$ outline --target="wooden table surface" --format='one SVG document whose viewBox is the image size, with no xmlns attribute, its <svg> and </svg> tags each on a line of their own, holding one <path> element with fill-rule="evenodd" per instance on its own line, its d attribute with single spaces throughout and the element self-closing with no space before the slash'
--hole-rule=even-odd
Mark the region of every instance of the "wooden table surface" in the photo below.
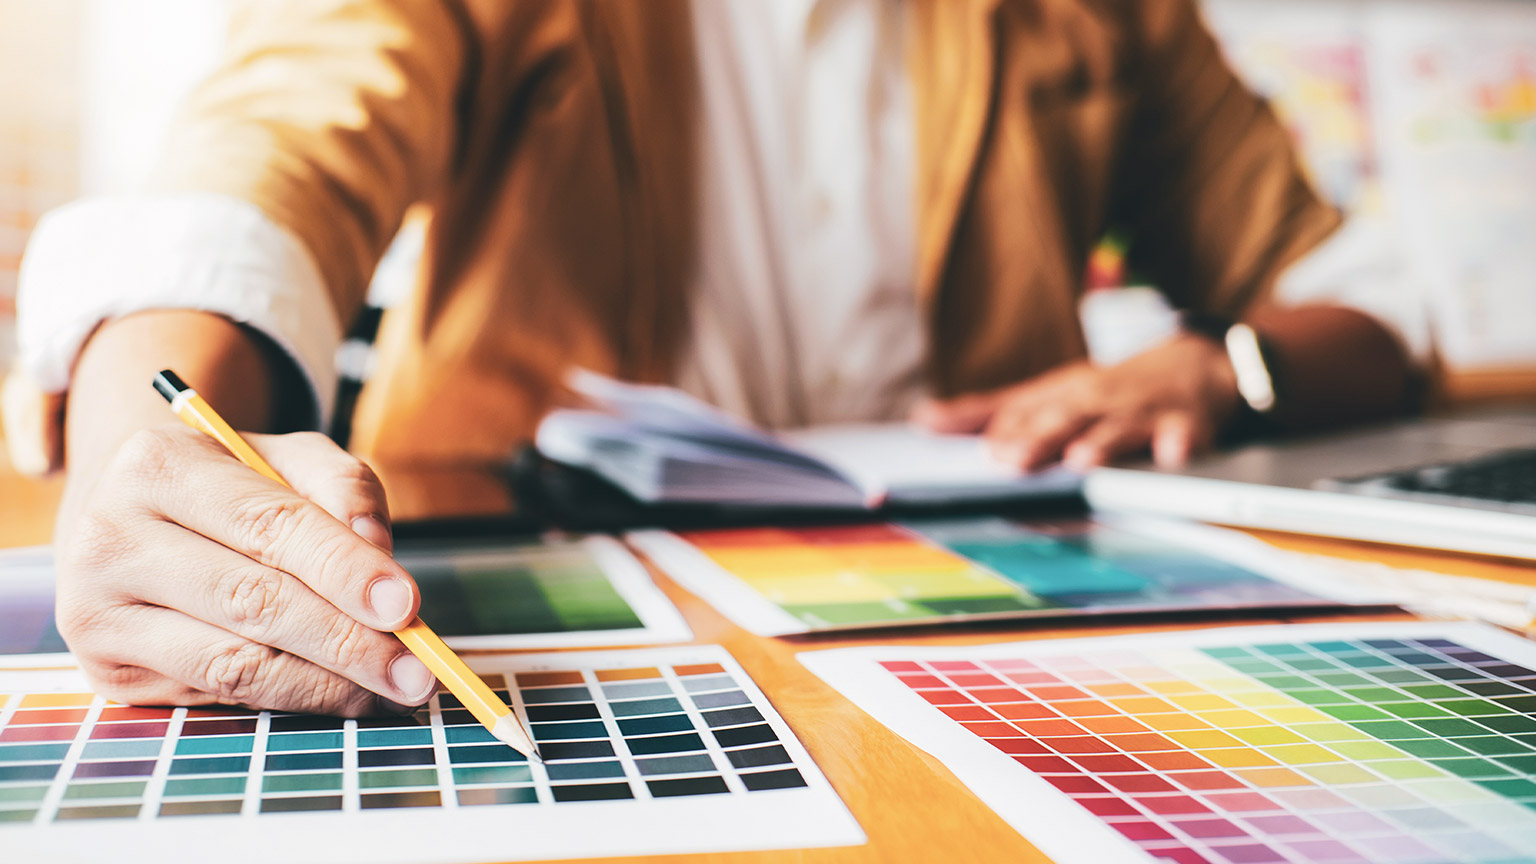
<svg viewBox="0 0 1536 864">
<path fill-rule="evenodd" d="M 752 676 L 794 730 L 868 834 L 868 845 L 830 849 L 678 856 L 690 862 L 805 862 L 809 864 L 853 864 L 857 862 L 1009 861 L 1040 862 L 1048 860 L 970 793 L 944 766 L 884 728 L 823 683 L 794 659 L 798 651 L 871 644 L 954 645 L 1056 637 L 1103 635 L 1237 624 L 1257 624 L 1304 619 L 1260 614 L 1167 617 L 1093 624 L 1032 623 L 893 631 L 849 637 L 763 638 L 742 630 L 658 572 L 657 581 L 687 619 L 698 642 L 723 644 Z M 462 468 L 449 472 L 384 471 L 397 517 L 494 513 L 509 504 L 504 491 L 487 473 Z M 1528 564 L 1320 539 L 1261 533 L 1261 538 L 1287 549 L 1536 585 L 1536 571 Z M 0 461 L 0 547 L 47 543 L 59 490 L 58 482 L 38 483 L 17 477 Z M 1385 614 L 1309 620 L 1385 620 L 1404 616 Z M 625 861 L 660 860 L 653 857 L 618 859 Z"/>
</svg>

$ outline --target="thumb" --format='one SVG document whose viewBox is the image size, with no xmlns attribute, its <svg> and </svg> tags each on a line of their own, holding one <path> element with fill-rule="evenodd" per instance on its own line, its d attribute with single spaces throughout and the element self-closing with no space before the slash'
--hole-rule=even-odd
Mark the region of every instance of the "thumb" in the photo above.
<svg viewBox="0 0 1536 864">
<path fill-rule="evenodd" d="M 393 543 L 385 491 L 378 477 L 366 463 L 341 448 L 324 435 L 310 432 L 282 435 L 247 435 L 248 441 L 300 495 L 310 500 L 372 544 L 387 552 L 392 552 Z"/>
</svg>

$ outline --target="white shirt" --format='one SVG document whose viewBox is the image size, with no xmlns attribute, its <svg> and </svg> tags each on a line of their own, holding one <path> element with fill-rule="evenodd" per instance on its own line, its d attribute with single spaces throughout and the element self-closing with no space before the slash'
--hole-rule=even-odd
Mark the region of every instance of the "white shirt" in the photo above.
<svg viewBox="0 0 1536 864">
<path fill-rule="evenodd" d="M 901 0 L 694 0 L 695 38 L 702 87 L 699 252 L 690 307 L 690 329 L 675 384 L 742 417 L 773 427 L 901 418 L 919 394 L 925 335 L 915 297 L 915 123 L 904 63 Z M 76 356 L 97 324 L 147 308 L 186 308 L 218 313 L 261 332 L 293 357 L 313 388 L 322 424 L 328 424 L 336 387 L 336 355 L 343 333 L 315 265 L 303 243 L 248 202 L 218 195 L 82 201 L 49 214 L 37 228 L 23 262 L 18 300 L 21 365 L 46 392 L 66 390 Z M 1303 295 L 1348 299 L 1338 275 L 1358 266 L 1360 251 L 1313 256 L 1345 263 L 1311 268 Z"/>
</svg>

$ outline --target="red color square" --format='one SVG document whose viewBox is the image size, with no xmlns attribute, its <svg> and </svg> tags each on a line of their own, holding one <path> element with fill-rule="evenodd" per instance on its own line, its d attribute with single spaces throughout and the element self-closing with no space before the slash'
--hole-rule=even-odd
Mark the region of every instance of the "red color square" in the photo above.
<svg viewBox="0 0 1536 864">
<path fill-rule="evenodd" d="M 924 671 L 921 665 L 912 661 L 884 661 L 880 663 L 883 668 L 892 673 L 911 672 L 919 672 Z"/>
<path fill-rule="evenodd" d="M 1120 713 L 1115 709 L 1102 702 L 1095 700 L 1075 700 L 1050 703 L 1054 708 L 1063 715 L 1072 716 L 1091 716 L 1114 715 Z"/>
<path fill-rule="evenodd" d="M 1043 756 L 1019 755 L 1014 757 L 1016 762 L 1031 770 L 1041 774 L 1062 773 L 1080 773 L 1081 769 L 1064 759 L 1054 756 Z"/>
<path fill-rule="evenodd" d="M 1094 815 L 1102 817 L 1131 816 L 1141 815 L 1139 811 L 1127 801 L 1119 798 L 1093 797 L 1079 797 L 1074 800 Z"/>
<path fill-rule="evenodd" d="M 921 697 L 932 704 L 939 705 L 973 704 L 961 691 L 949 690 L 926 690 L 922 691 L 914 691 Z"/>
<path fill-rule="evenodd" d="M 985 740 L 997 749 L 1011 755 L 1049 755 L 1050 751 L 1040 743 L 1030 739 L 1020 737 L 1018 738 L 990 738 Z"/>
<path fill-rule="evenodd" d="M 1277 811 L 1284 809 L 1264 795 L 1254 792 L 1223 792 L 1208 794 L 1204 796 L 1207 801 L 1225 811 L 1234 812 Z"/>
<path fill-rule="evenodd" d="M 1090 698 L 1090 694 L 1075 687 L 1064 685 L 1057 686 L 1039 686 L 1026 688 L 1030 695 L 1041 701 L 1053 702 L 1063 700 L 1083 699 Z"/>
<path fill-rule="evenodd" d="M 1007 723 L 994 720 L 990 722 L 965 722 L 961 724 L 971 732 L 979 737 L 990 738 L 1023 737 L 1025 733 L 1019 729 Z"/>
<path fill-rule="evenodd" d="M 1154 840 L 1166 840 L 1173 839 L 1172 835 L 1151 822 L 1122 822 L 1118 823 L 1110 823 L 1112 827 L 1130 840 L 1139 842 Z"/>
<path fill-rule="evenodd" d="M 173 716 L 174 708 L 149 708 L 134 706 L 109 705 L 104 707 L 99 716 L 99 722 L 139 721 L 154 720 L 168 720 Z"/>
<path fill-rule="evenodd" d="M 1155 774 L 1144 773 L 1142 774 L 1112 775 L 1103 777 L 1104 781 L 1110 785 L 1125 792 L 1136 793 L 1171 792 L 1176 790 L 1174 786 Z"/>
<path fill-rule="evenodd" d="M 1173 825 L 1183 832 L 1193 837 L 1205 839 L 1224 837 L 1236 837 L 1249 836 L 1245 830 L 1232 822 L 1225 819 L 1197 819 L 1193 820 L 1170 820 Z"/>
<path fill-rule="evenodd" d="M 1008 719 L 1013 720 L 1045 718 L 1056 718 L 1058 715 L 1046 706 L 1030 702 L 999 704 L 990 706 L 996 713 Z"/>
<path fill-rule="evenodd" d="M 1192 790 L 1199 791 L 1206 791 L 1244 788 L 1243 782 L 1225 772 L 1215 771 L 1189 771 L 1187 772 L 1173 772 L 1165 775 L 1171 780 Z M 1143 761 L 1155 768 L 1150 759 L 1143 757 Z"/>
<path fill-rule="evenodd" d="M 969 691 L 970 695 L 978 701 L 989 704 L 1027 701 L 1029 697 L 1017 690 L 1009 688 L 990 688 L 986 689 L 974 689 Z"/>
<path fill-rule="evenodd" d="M 76 724 L 67 725 L 33 726 L 12 726 L 0 731 L 0 742 L 41 741 L 67 741 L 73 739 L 80 727 Z"/>
<path fill-rule="evenodd" d="M 1084 732 L 1082 728 L 1070 721 L 1055 718 L 1036 720 L 1020 720 L 1017 724 L 1019 728 L 1029 735 L 1040 737 L 1082 736 Z"/>
<path fill-rule="evenodd" d="M 87 708 L 62 708 L 58 709 L 43 709 L 19 710 L 14 713 L 10 721 L 10 725 L 41 725 L 73 723 L 77 724 L 84 720 L 88 712 Z"/>
<path fill-rule="evenodd" d="M 1072 754 L 1099 754 L 1116 753 L 1115 749 L 1100 739 L 1092 736 L 1083 735 L 1070 737 L 1051 737 L 1041 738 L 1042 742 L 1057 752 Z"/>
<path fill-rule="evenodd" d="M 1211 810 L 1192 797 L 1180 794 L 1176 795 L 1143 797 L 1135 799 L 1139 805 L 1158 815 L 1203 814 L 1211 813 Z"/>
<path fill-rule="evenodd" d="M 1168 861 L 1174 864 L 1210 864 L 1210 860 L 1190 849 L 1182 847 L 1157 850 L 1147 850 L 1159 859 Z"/>
<path fill-rule="evenodd" d="M 939 678 L 925 673 L 909 674 L 899 676 L 899 680 L 908 687 L 914 689 L 934 689 L 949 688 L 950 685 Z"/>
<path fill-rule="evenodd" d="M 1088 776 L 1058 775 L 1054 776 L 1044 776 L 1045 780 L 1062 792 L 1073 795 L 1099 793 L 1107 793 L 1111 791 L 1096 780 Z"/>
<path fill-rule="evenodd" d="M 953 706 L 944 706 L 939 709 L 947 716 L 954 720 L 959 721 L 971 720 L 976 721 L 992 721 L 996 719 L 995 715 L 984 707 L 975 705 L 955 705 Z"/>
<path fill-rule="evenodd" d="M 979 672 L 971 673 L 950 675 L 950 680 L 956 685 L 967 688 L 1006 686 L 1007 682 L 989 673 Z"/>
<path fill-rule="evenodd" d="M 1062 682 L 1059 677 L 1043 671 L 1022 671 L 1005 673 L 1005 677 L 1012 682 L 1025 685 L 1041 685 L 1056 684 Z"/>
<path fill-rule="evenodd" d="M 1106 735 L 1107 740 L 1123 751 L 1133 753 L 1182 750 L 1182 747 L 1164 736 L 1153 733 Z"/>
<path fill-rule="evenodd" d="M 1171 752 L 1141 752 L 1136 754 L 1139 759 L 1152 767 L 1161 771 L 1188 771 L 1215 768 L 1210 763 L 1193 753 L 1186 751 L 1173 751 Z"/>
<path fill-rule="evenodd" d="M 938 661 L 929 664 L 932 669 L 945 673 L 972 672 L 980 671 L 978 666 L 974 663 L 969 661 Z"/>
<path fill-rule="evenodd" d="M 1145 772 L 1145 767 L 1136 760 L 1121 754 L 1109 755 L 1076 755 L 1071 758 L 1086 770 L 1095 773 L 1102 773 Z"/>
</svg>

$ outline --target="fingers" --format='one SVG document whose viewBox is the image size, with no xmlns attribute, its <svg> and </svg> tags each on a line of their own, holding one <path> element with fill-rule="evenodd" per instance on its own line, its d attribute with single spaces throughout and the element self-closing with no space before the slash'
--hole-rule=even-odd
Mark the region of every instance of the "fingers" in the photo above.
<svg viewBox="0 0 1536 864">
<path fill-rule="evenodd" d="M 135 585 L 136 600 L 174 609 L 236 636 L 296 655 L 401 704 L 418 704 L 430 696 L 436 682 L 431 674 L 393 635 L 366 626 L 342 612 L 292 575 L 264 566 L 204 538 L 174 536 L 187 533 L 177 526 L 163 525 L 147 539 L 141 565 L 144 575 Z M 198 579 L 185 579 L 187 572 L 198 572 Z"/>
<path fill-rule="evenodd" d="M 1077 471 L 1083 471 L 1106 464 L 1116 459 L 1145 449 L 1151 438 L 1154 424 L 1152 419 L 1144 414 L 1138 413 L 1129 415 L 1109 417 L 1099 420 L 1065 447 L 1062 461 L 1068 467 Z"/>
<path fill-rule="evenodd" d="M 247 436 L 250 443 L 289 483 L 297 493 L 310 500 L 370 542 L 387 552 L 392 550 L 387 501 L 383 487 L 377 476 L 367 464 L 339 447 L 327 437 L 318 433 L 298 433 L 278 436 L 256 435 Z"/>
<path fill-rule="evenodd" d="M 932 432 L 943 434 L 974 434 L 982 431 L 993 416 L 1004 395 L 1000 391 L 992 393 L 970 394 L 947 400 L 926 399 L 914 406 L 910 418 L 911 422 Z"/>
<path fill-rule="evenodd" d="M 1059 459 L 1067 443 L 1075 438 L 1096 419 L 1096 415 L 1071 405 L 1057 404 L 1036 408 L 1030 403 L 1013 403 L 1003 409 L 985 431 L 993 457 L 1007 465 L 1026 471 L 1037 470 Z"/>
<path fill-rule="evenodd" d="M 347 615 L 378 630 L 396 630 L 415 617 L 420 600 L 413 580 L 386 552 L 361 537 L 321 506 L 260 476 L 224 453 L 209 454 L 205 437 L 191 431 L 191 440 L 165 430 L 137 435 L 127 456 L 141 466 L 152 466 L 157 475 L 135 494 L 148 499 L 148 507 L 156 514 L 269 567 L 292 574 Z M 335 446 L 310 439 L 293 445 L 324 450 Z M 345 511 L 345 492 L 336 493 L 331 504 Z M 288 464 L 314 457 L 283 453 Z"/>
<path fill-rule="evenodd" d="M 229 704 L 297 712 L 360 716 L 394 708 L 377 695 L 347 679 L 299 657 L 235 635 L 172 610 L 147 605 L 122 608 L 126 633 L 153 634 L 153 639 L 124 640 L 111 650 L 92 652 L 84 667 L 97 690 L 112 699 L 134 704 Z"/>
<path fill-rule="evenodd" d="M 1180 468 L 1187 464 L 1191 457 L 1210 448 L 1214 440 L 1215 430 L 1212 423 L 1190 412 L 1165 412 L 1158 419 L 1152 432 L 1151 444 L 1155 463 L 1162 468 Z"/>
</svg>

